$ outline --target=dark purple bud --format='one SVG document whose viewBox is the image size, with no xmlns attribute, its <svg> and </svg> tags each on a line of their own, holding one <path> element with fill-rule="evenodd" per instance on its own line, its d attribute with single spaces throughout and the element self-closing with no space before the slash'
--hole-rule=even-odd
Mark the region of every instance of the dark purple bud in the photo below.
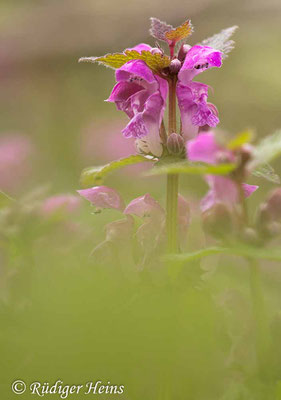
<svg viewBox="0 0 281 400">
<path fill-rule="evenodd" d="M 183 44 L 180 49 L 178 53 L 178 58 L 180 61 L 184 61 L 186 55 L 189 50 L 190 50 L 191 46 L 186 44 Z"/>
<path fill-rule="evenodd" d="M 233 221 L 231 212 L 225 204 L 221 203 L 216 203 L 215 205 L 202 213 L 202 218 L 203 228 L 205 232 L 213 236 L 217 237 L 222 238 L 232 233 L 234 229 Z"/>
<path fill-rule="evenodd" d="M 170 64 L 169 69 L 171 74 L 175 75 L 179 72 L 181 68 L 181 64 L 180 60 L 176 59 L 173 59 Z"/>
<path fill-rule="evenodd" d="M 179 134 L 175 133 L 173 133 L 169 135 L 167 141 L 167 148 L 170 154 L 176 155 L 180 155 L 184 150 L 184 141 L 183 137 Z"/>
</svg>

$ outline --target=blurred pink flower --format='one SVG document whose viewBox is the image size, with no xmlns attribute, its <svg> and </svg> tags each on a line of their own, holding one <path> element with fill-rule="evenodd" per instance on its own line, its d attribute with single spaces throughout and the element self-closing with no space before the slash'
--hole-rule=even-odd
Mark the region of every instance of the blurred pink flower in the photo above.
<svg viewBox="0 0 281 400">
<path fill-rule="evenodd" d="M 79 197 L 69 194 L 62 194 L 60 195 L 56 195 L 46 198 L 43 202 L 40 208 L 40 214 L 45 216 L 49 216 L 54 214 L 58 212 L 71 213 L 75 212 L 79 207 L 81 203 L 81 199 Z"/>
<path fill-rule="evenodd" d="M 108 162 L 135 154 L 137 154 L 134 138 L 125 138 L 121 133 L 124 126 L 124 120 L 120 119 L 110 119 L 108 120 L 101 120 L 93 122 L 82 132 L 81 149 L 81 156 L 83 160 L 83 163 L 95 165 L 104 164 Z M 127 175 L 133 175 L 144 171 L 150 167 L 147 163 L 140 163 L 140 164 L 129 166 L 120 170 L 119 173 Z"/>
<path fill-rule="evenodd" d="M 30 157 L 32 154 L 34 149 L 30 139 L 26 136 L 19 134 L 11 134 L 0 137 L 0 189 L 10 191 L 17 190 L 24 182 L 31 172 L 31 166 Z"/>
<path fill-rule="evenodd" d="M 211 164 L 218 164 L 222 159 L 229 162 L 235 162 L 235 153 L 219 144 L 216 141 L 214 132 L 208 132 L 206 133 L 201 133 L 194 139 L 188 141 L 186 146 L 187 152 L 187 158 L 191 161 L 199 161 Z M 239 202 L 239 195 L 237 183 L 231 178 L 223 176 L 207 175 L 206 180 L 210 187 L 210 189 L 206 196 L 202 199 L 201 206 L 202 211 L 205 211 L 210 208 L 216 203 L 221 202 L 233 206 Z M 249 197 L 252 193 L 258 189 L 258 186 L 253 185 L 243 184 L 242 186 L 244 191 L 245 197 Z"/>
</svg>

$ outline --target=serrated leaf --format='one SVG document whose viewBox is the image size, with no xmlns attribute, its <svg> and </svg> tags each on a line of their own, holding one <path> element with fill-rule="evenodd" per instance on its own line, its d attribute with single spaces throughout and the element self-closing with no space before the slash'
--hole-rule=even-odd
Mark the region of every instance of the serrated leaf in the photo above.
<svg viewBox="0 0 281 400">
<path fill-rule="evenodd" d="M 226 56 L 234 47 L 235 43 L 233 40 L 229 40 L 230 38 L 235 32 L 238 28 L 238 26 L 234 26 L 224 29 L 220 32 L 202 41 L 200 44 L 204 46 L 209 46 L 217 50 L 221 51 L 224 55 L 226 58 Z"/>
<path fill-rule="evenodd" d="M 150 175 L 154 175 L 173 174 L 208 175 L 226 175 L 233 171 L 236 167 L 236 165 L 231 163 L 221 164 L 209 164 L 193 163 L 184 162 L 180 163 L 175 163 L 157 167 L 154 168 L 145 174 Z"/>
<path fill-rule="evenodd" d="M 281 155 L 281 129 L 271 135 L 266 137 L 254 148 L 253 153 L 253 160 L 249 164 L 249 168 L 255 169 L 259 166 L 265 165 L 272 161 L 276 158 Z"/>
<path fill-rule="evenodd" d="M 154 159 L 150 158 L 140 155 L 133 155 L 128 157 L 117 160 L 102 166 L 90 167 L 83 170 L 81 175 L 80 182 L 83 187 L 89 187 L 97 185 L 101 185 L 106 176 L 110 173 L 117 169 L 123 168 L 123 167 L 139 163 L 150 161 L 154 161 Z"/>
<path fill-rule="evenodd" d="M 159 20 L 159 19 L 152 17 L 151 19 L 150 17 L 151 23 L 150 34 L 155 38 L 159 40 L 166 41 L 165 33 L 174 29 L 172 25 L 170 25 L 165 22 Z"/>
<path fill-rule="evenodd" d="M 165 36 L 166 40 L 170 41 L 175 43 L 186 38 L 191 35 L 193 31 L 193 27 L 190 20 L 188 20 L 184 22 L 184 23 L 177 27 L 165 33 Z"/>
<path fill-rule="evenodd" d="M 280 178 L 275 172 L 273 168 L 268 164 L 263 165 L 265 166 L 261 166 L 255 169 L 252 173 L 252 175 L 257 176 L 255 177 L 263 178 L 271 182 L 276 184 L 280 184 L 281 183 Z"/>
<path fill-rule="evenodd" d="M 255 259 L 264 259 L 272 261 L 281 261 L 281 251 L 278 249 L 262 249 L 255 247 L 247 246 L 225 247 L 215 246 L 202 249 L 194 252 L 179 254 L 170 254 L 164 257 L 167 260 L 178 262 L 188 262 L 200 259 L 210 255 L 219 254 L 223 254 L 254 258 Z"/>
<path fill-rule="evenodd" d="M 104 56 L 100 57 L 86 57 L 80 58 L 79 62 L 90 62 L 94 63 L 97 62 L 103 65 L 116 69 L 121 67 L 128 62 L 134 60 L 140 60 L 144 61 L 147 65 L 153 72 L 157 72 L 164 68 L 168 67 L 170 64 L 170 58 L 166 55 L 157 53 L 153 55 L 150 51 L 146 50 L 141 51 L 141 53 L 135 50 L 125 50 L 124 53 L 120 53 L 108 54 Z"/>
<path fill-rule="evenodd" d="M 166 55 L 158 53 L 152 54 L 150 51 L 146 50 L 141 51 L 141 54 L 134 50 L 126 50 L 125 52 L 127 56 L 131 59 L 138 59 L 144 61 L 147 65 L 153 72 L 157 72 L 169 66 L 171 61 L 170 62 L 170 58 Z"/>
<path fill-rule="evenodd" d="M 254 136 L 252 131 L 248 130 L 239 133 L 226 144 L 227 148 L 231 150 L 234 150 L 238 149 L 245 144 L 249 143 L 252 141 L 253 137 Z"/>
<path fill-rule="evenodd" d="M 79 62 L 88 62 L 93 63 L 97 62 L 101 64 L 115 69 L 119 68 L 125 64 L 127 62 L 131 60 L 123 53 L 114 53 L 112 54 L 107 54 L 103 56 L 99 57 L 83 57 L 79 59 Z"/>
</svg>

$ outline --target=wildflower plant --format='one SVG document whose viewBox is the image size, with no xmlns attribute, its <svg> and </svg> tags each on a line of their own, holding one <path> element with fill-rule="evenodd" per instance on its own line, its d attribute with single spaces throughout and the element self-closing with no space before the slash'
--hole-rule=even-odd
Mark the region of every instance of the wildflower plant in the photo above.
<svg viewBox="0 0 281 400">
<path fill-rule="evenodd" d="M 209 86 L 198 81 L 199 75 L 211 68 L 221 68 L 224 61 L 234 46 L 232 38 L 238 26 L 230 27 L 196 45 L 189 45 L 189 39 L 194 29 L 189 19 L 176 28 L 152 17 L 150 33 L 156 40 L 155 47 L 142 43 L 118 53 L 109 54 L 99 57 L 82 57 L 80 61 L 100 64 L 115 69 L 116 83 L 107 101 L 115 103 L 116 107 L 127 114 L 129 121 L 122 131 L 125 138 L 134 138 L 138 154 L 114 161 L 104 166 L 86 168 L 82 174 L 81 183 L 85 188 L 77 192 L 99 209 L 112 208 L 120 211 L 125 218 L 107 225 L 106 239 L 93 253 L 113 243 L 120 245 L 120 238 L 137 239 L 142 256 L 140 264 L 143 268 L 150 258 L 168 253 L 164 258 L 167 262 L 172 261 L 183 265 L 191 261 L 200 259 L 211 254 L 232 254 L 244 257 L 250 265 L 252 294 L 257 327 L 257 354 L 261 369 L 266 364 L 264 358 L 269 345 L 269 339 L 259 273 L 258 259 L 281 260 L 281 253 L 276 249 L 267 250 L 265 246 L 272 238 L 281 233 L 281 217 L 280 210 L 281 198 L 280 189 L 273 191 L 254 215 L 254 219 L 250 217 L 246 199 L 257 190 L 258 186 L 245 183 L 251 175 L 262 177 L 275 184 L 280 184 L 280 180 L 268 163 L 281 154 L 281 130 L 267 137 L 254 146 L 252 132 L 247 130 L 231 138 L 215 129 L 219 122 L 219 114 L 216 106 L 208 101 Z M 126 206 L 121 196 L 116 190 L 103 185 L 106 175 L 119 168 L 146 161 L 152 165 L 149 175 L 167 175 L 166 199 L 166 210 L 147 193 L 133 200 Z M 188 253 L 183 252 L 190 219 L 190 210 L 187 202 L 179 193 L 179 178 L 180 174 L 201 175 L 209 185 L 209 191 L 200 203 L 203 230 L 215 239 L 217 245 Z M 133 215 L 142 220 L 135 232 Z M 164 50 L 165 44 L 169 51 L 167 55 Z"/>
<path fill-rule="evenodd" d="M 138 154 L 114 161 L 104 166 L 87 168 L 83 171 L 81 182 L 85 189 L 78 192 L 95 206 L 117 208 L 111 201 L 120 195 L 112 189 L 104 186 L 103 182 L 107 174 L 119 168 L 142 162 L 150 162 L 153 167 L 149 174 L 167 174 L 167 194 L 166 211 L 162 210 L 165 221 L 164 232 L 168 252 L 175 253 L 180 252 L 179 223 L 179 174 L 197 174 L 205 176 L 211 190 L 201 202 L 202 212 L 208 212 L 218 202 L 229 211 L 235 209 L 237 220 L 246 219 L 245 199 L 255 191 L 258 187 L 242 183 L 252 174 L 261 175 L 276 182 L 277 178 L 268 165 L 269 161 L 280 153 L 280 132 L 276 133 L 272 140 L 268 139 L 255 149 L 250 143 L 252 139 L 252 132 L 246 131 L 227 141 L 223 134 L 215 133 L 214 128 L 219 124 L 218 108 L 208 101 L 209 86 L 194 80 L 201 73 L 211 68 L 221 68 L 224 60 L 235 46 L 231 36 L 236 32 L 237 26 L 230 27 L 196 45 L 192 46 L 186 43 L 193 31 L 193 27 L 190 20 L 175 28 L 155 18 L 151 18 L 151 35 L 157 40 L 155 48 L 143 43 L 119 53 L 108 54 L 100 57 L 82 57 L 80 61 L 96 63 L 115 69 L 116 83 L 107 101 L 115 103 L 117 109 L 125 112 L 130 119 L 122 132 L 125 138 L 134 138 Z M 166 43 L 170 54 L 165 53 L 163 48 Z M 241 202 L 243 211 L 237 209 Z M 267 146 L 267 153 L 262 149 Z"/>
</svg>

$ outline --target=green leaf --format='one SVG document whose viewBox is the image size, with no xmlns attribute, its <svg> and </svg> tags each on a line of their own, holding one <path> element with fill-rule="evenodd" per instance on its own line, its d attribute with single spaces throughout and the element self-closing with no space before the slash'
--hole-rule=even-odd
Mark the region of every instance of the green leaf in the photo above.
<svg viewBox="0 0 281 400">
<path fill-rule="evenodd" d="M 227 175 L 236 168 L 235 164 L 228 163 L 224 164 L 217 164 L 215 165 L 209 164 L 193 163 L 185 162 L 181 162 L 179 163 L 175 163 L 157 167 L 154 168 L 145 174 L 150 175 L 175 174 L 184 174 L 205 175 L 209 174 L 212 175 Z"/>
<path fill-rule="evenodd" d="M 178 262 L 188 262 L 200 259 L 207 256 L 215 254 L 224 254 L 233 255 L 258 259 L 264 259 L 274 261 L 281 261 L 281 250 L 277 249 L 263 249 L 255 247 L 248 246 L 244 246 L 228 247 L 221 247 L 219 246 L 206 248 L 193 252 L 189 253 L 177 254 L 172 254 L 165 256 L 166 261 L 167 260 Z"/>
<path fill-rule="evenodd" d="M 103 65 L 110 67 L 114 69 L 121 67 L 128 62 L 134 60 L 140 60 L 144 61 L 151 70 L 156 73 L 169 66 L 171 61 L 167 55 L 158 53 L 154 54 L 147 50 L 143 50 L 139 52 L 135 50 L 125 50 L 124 53 L 119 53 L 107 54 L 103 56 L 99 57 L 83 57 L 79 59 L 79 62 L 89 62 L 93 63 L 97 62 Z"/>
<path fill-rule="evenodd" d="M 238 149 L 245 144 L 251 142 L 253 138 L 253 133 L 251 130 L 247 130 L 240 133 L 239 133 L 227 143 L 227 148 L 231 150 L 235 150 Z"/>
<path fill-rule="evenodd" d="M 89 187 L 97 185 L 101 185 L 105 177 L 110 173 L 117 169 L 123 168 L 123 167 L 139 163 L 150 161 L 154 161 L 153 157 L 149 158 L 141 155 L 133 155 L 128 157 L 113 161 L 112 162 L 102 166 L 90 167 L 83 170 L 81 176 L 80 182 L 83 187 Z"/>
<path fill-rule="evenodd" d="M 253 153 L 253 159 L 248 166 L 252 169 L 254 169 L 259 166 L 266 164 L 270 162 L 276 158 L 281 155 L 281 129 L 271 135 L 266 137 L 254 148 Z"/>
<path fill-rule="evenodd" d="M 271 182 L 276 184 L 280 184 L 281 183 L 280 178 L 275 172 L 273 168 L 268 164 L 264 164 L 266 165 L 258 167 L 252 172 L 252 175 L 257 176 L 255 177 L 263 178 Z"/>
</svg>

